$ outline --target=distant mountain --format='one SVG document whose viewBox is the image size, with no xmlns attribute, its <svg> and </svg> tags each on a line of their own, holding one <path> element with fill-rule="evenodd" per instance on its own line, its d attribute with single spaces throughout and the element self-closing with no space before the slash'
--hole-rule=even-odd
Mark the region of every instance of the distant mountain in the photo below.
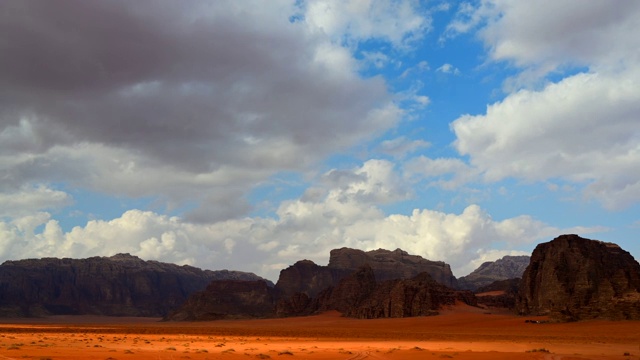
<svg viewBox="0 0 640 360">
<path fill-rule="evenodd" d="M 122 316 L 163 316 L 183 303 L 193 292 L 204 289 L 211 281 L 224 279 L 243 280 L 265 280 L 254 274 L 228 270 L 214 271 L 153 261 L 146 261 L 128 254 L 118 254 L 110 257 L 92 257 L 86 259 L 50 258 L 7 261 L 0 265 L 0 317 L 37 316 L 68 314 L 88 314 Z"/>
<path fill-rule="evenodd" d="M 481 287 L 486 286 L 496 281 L 516 278 L 520 278 L 529 264 L 530 256 L 505 256 L 493 262 L 486 262 L 471 273 L 458 279 L 458 288 L 474 291 Z"/>
<path fill-rule="evenodd" d="M 516 301 L 516 310 L 523 315 L 548 315 L 554 318 L 564 320 L 578 320 L 599 318 L 616 319 L 631 319 L 640 320 L 640 264 L 626 251 L 615 244 L 582 238 L 576 235 L 562 235 L 549 242 L 540 244 L 535 249 L 532 255 L 530 264 L 523 275 Z"/>
</svg>

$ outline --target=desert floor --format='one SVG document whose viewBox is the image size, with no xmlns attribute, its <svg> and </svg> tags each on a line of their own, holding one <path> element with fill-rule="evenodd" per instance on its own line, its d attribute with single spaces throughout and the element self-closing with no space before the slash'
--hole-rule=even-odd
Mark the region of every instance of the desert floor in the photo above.
<svg viewBox="0 0 640 360">
<path fill-rule="evenodd" d="M 206 322 L 161 322 L 157 319 L 139 318 L 71 317 L 53 317 L 37 319 L 0 319 L 0 359 L 253 359 L 443 359 L 640 359 L 640 321 L 590 321 L 570 323 L 549 323 L 537 324 L 525 323 L 525 318 L 463 306 L 458 306 L 444 311 L 441 315 L 430 317 L 395 319 L 361 320 L 345 318 L 334 312 L 307 317 L 261 320 L 230 320 Z"/>
</svg>

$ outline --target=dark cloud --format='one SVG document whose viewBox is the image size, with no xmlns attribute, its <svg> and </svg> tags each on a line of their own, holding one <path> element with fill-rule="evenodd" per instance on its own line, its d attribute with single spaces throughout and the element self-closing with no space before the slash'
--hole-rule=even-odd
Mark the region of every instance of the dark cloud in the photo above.
<svg viewBox="0 0 640 360">
<path fill-rule="evenodd" d="M 54 1 L 3 1 L 3 14 L 0 18 L 0 121 L 0 154 L 10 156 L 37 153 L 39 162 L 51 162 L 52 152 L 66 146 L 68 155 L 87 143 L 124 154 L 140 169 L 166 169 L 194 174 L 209 174 L 227 166 L 260 172 L 260 176 L 284 169 L 302 169 L 328 153 L 345 148 L 393 125 L 399 113 L 395 111 L 383 81 L 379 79 L 363 79 L 357 75 L 349 52 L 312 33 L 303 22 L 290 23 L 286 11 L 293 11 L 293 4 L 275 2 L 268 7 L 230 1 L 97 1 L 66 0 Z M 36 163 L 6 164 L 5 176 L 24 181 L 42 180 L 27 173 L 48 173 Z M 91 179 L 74 179 L 88 187 L 95 186 Z M 31 170 L 19 172 L 21 166 Z"/>
</svg>

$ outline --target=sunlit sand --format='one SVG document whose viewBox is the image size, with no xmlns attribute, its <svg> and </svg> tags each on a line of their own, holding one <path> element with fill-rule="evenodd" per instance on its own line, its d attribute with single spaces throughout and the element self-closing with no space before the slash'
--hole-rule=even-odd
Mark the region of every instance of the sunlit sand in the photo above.
<svg viewBox="0 0 640 360">
<path fill-rule="evenodd" d="M 231 359 L 447 359 L 640 359 L 640 321 L 587 321 L 583 322 L 530 324 L 520 317 L 461 305 L 445 309 L 440 316 L 397 319 L 360 320 L 341 317 L 336 311 L 315 316 L 280 319 L 250 320 L 230 320 L 207 322 L 159 322 L 160 319 L 58 316 L 40 319 L 4 319 L 0 325 L 0 359 Z"/>
</svg>

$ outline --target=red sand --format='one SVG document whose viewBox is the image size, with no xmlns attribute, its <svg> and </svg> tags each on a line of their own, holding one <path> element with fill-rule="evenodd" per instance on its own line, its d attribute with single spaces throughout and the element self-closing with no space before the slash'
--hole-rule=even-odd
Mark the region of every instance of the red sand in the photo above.
<svg viewBox="0 0 640 360">
<path fill-rule="evenodd" d="M 53 317 L 42 319 L 5 319 L 0 325 L 0 359 L 252 359 L 388 359 L 617 359 L 640 359 L 640 321 L 590 321 L 571 323 L 528 324 L 524 322 L 525 318 L 504 314 L 491 314 L 481 309 L 464 306 L 456 306 L 443 311 L 442 316 L 396 319 L 361 320 L 345 318 L 334 312 L 308 317 L 260 320 L 231 320 L 207 322 L 159 322 L 155 319 L 90 317 Z"/>
</svg>

